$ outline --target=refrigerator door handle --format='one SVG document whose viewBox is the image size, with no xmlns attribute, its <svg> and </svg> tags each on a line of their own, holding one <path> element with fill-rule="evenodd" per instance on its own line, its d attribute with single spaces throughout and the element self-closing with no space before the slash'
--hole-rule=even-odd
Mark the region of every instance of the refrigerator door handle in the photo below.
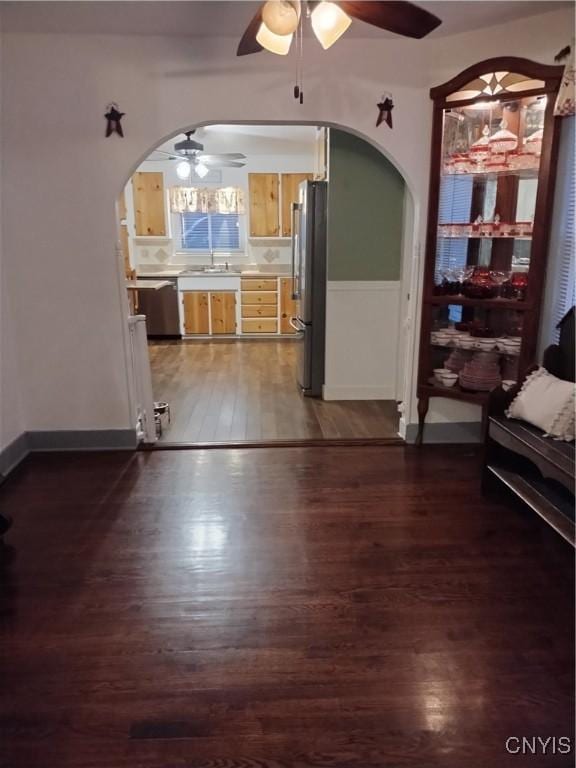
<svg viewBox="0 0 576 768">
<path fill-rule="evenodd" d="M 298 332 L 306 331 L 306 327 L 304 323 L 297 318 L 296 317 L 292 317 L 289 319 L 289 323 L 294 330 Z"/>
<path fill-rule="evenodd" d="M 294 202 L 291 206 L 291 256 L 292 292 L 292 299 L 296 300 L 300 298 L 297 288 L 296 273 L 296 262 L 297 238 L 299 239 L 299 232 L 297 228 L 298 213 L 300 209 L 299 203 Z"/>
</svg>

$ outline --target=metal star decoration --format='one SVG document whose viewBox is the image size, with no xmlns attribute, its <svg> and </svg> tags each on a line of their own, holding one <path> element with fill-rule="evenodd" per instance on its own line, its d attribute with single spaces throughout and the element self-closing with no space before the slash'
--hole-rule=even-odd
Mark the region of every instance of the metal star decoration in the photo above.
<svg viewBox="0 0 576 768">
<path fill-rule="evenodd" d="M 385 95 L 377 105 L 379 112 L 376 124 L 376 128 L 384 122 L 391 128 L 393 127 L 392 118 L 392 110 L 394 106 L 391 96 Z"/>
<path fill-rule="evenodd" d="M 122 126 L 120 121 L 125 114 L 119 111 L 117 104 L 111 103 L 108 107 L 108 112 L 104 115 L 107 120 L 106 137 L 108 137 L 114 133 L 117 133 L 120 137 L 124 137 Z"/>
</svg>

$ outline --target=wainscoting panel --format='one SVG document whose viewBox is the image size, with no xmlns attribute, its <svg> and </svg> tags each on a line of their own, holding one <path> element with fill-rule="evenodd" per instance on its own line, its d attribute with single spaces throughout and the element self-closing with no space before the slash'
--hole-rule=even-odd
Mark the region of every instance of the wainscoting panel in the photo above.
<svg viewBox="0 0 576 768">
<path fill-rule="evenodd" d="M 348 400 L 395 399 L 398 350 L 400 281 L 329 281 L 327 287 L 327 315 L 326 370 L 324 392 L 324 400 Z"/>
</svg>

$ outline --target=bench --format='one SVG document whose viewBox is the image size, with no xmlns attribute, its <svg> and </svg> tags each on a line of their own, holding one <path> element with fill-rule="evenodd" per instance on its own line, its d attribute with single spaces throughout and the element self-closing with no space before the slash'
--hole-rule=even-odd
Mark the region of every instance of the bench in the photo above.
<svg viewBox="0 0 576 768">
<path fill-rule="evenodd" d="M 515 387 L 506 392 L 501 388 L 496 389 L 489 395 L 482 484 L 484 494 L 505 486 L 540 516 L 564 538 L 574 546 L 575 542 L 574 504 L 575 482 L 575 443 L 568 443 L 545 437 L 542 431 L 525 422 L 507 418 L 504 413 L 520 389 L 524 378 Z M 559 378 L 574 382 L 574 308 L 561 323 L 560 343 L 545 350 L 543 365 L 551 373 Z"/>
</svg>

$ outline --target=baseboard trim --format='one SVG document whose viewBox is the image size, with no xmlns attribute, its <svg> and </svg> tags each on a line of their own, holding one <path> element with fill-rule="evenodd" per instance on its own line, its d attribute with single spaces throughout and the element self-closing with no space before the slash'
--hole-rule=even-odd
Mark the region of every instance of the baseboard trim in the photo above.
<svg viewBox="0 0 576 768">
<path fill-rule="evenodd" d="M 22 433 L 0 452 L 0 475 L 5 477 L 23 461 L 30 451 L 27 435 L 26 433 Z"/>
<path fill-rule="evenodd" d="M 439 423 L 433 422 L 425 424 L 423 443 L 443 443 L 466 444 L 481 443 L 482 439 L 481 422 L 445 422 Z M 405 439 L 407 443 L 415 443 L 418 430 L 418 424 L 407 424 L 406 427 Z"/>
<path fill-rule="evenodd" d="M 135 450 L 137 446 L 137 440 L 136 431 L 132 429 L 110 429 L 108 430 L 67 430 L 45 431 L 33 431 L 27 433 L 31 451 L 79 451 L 102 450 Z"/>
<path fill-rule="evenodd" d="M 18 466 L 26 457 L 29 453 L 39 451 L 87 451 L 110 450 L 135 450 L 137 446 L 137 439 L 136 430 L 131 429 L 115 430 L 76 430 L 32 431 L 23 433 L 0 452 L 0 475 L 6 476 Z"/>
<path fill-rule="evenodd" d="M 393 386 L 345 386 L 324 384 L 323 389 L 323 399 L 328 401 L 365 400 L 395 400 L 395 392 Z"/>
</svg>

